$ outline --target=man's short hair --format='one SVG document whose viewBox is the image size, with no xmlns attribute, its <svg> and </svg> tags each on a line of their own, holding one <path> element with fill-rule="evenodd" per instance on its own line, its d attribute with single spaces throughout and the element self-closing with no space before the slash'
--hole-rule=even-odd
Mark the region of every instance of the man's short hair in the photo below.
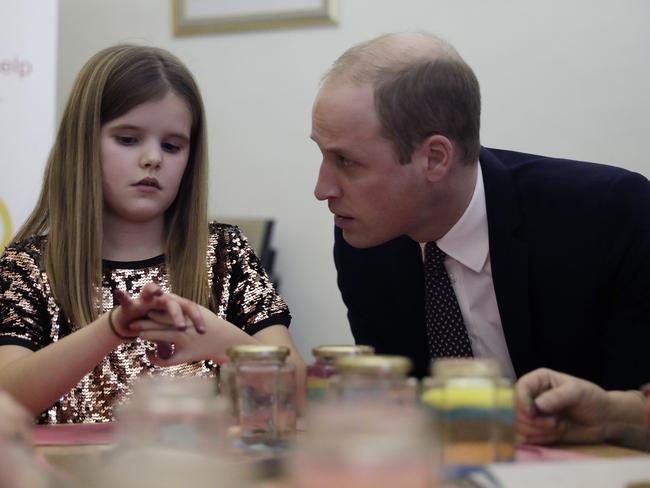
<svg viewBox="0 0 650 488">
<path fill-rule="evenodd" d="M 410 163 L 415 147 L 429 135 L 440 134 L 452 140 L 462 151 L 462 160 L 468 164 L 474 164 L 478 159 L 480 148 L 480 89 L 477 77 L 452 46 L 438 38 L 427 34 L 394 34 L 382 36 L 351 48 L 340 57 L 326 75 L 325 80 L 342 78 L 356 84 L 372 83 L 374 90 L 374 103 L 384 136 L 393 143 L 400 164 Z M 413 40 L 412 44 L 394 42 L 395 38 Z"/>
</svg>

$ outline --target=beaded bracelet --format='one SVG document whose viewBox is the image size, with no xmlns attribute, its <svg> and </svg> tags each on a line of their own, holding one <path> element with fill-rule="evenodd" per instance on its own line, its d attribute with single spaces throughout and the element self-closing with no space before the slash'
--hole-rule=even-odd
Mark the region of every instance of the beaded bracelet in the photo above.
<svg viewBox="0 0 650 488">
<path fill-rule="evenodd" d="M 131 341 L 135 338 L 121 335 L 117 330 L 113 322 L 112 317 L 112 313 L 114 312 L 115 308 L 113 308 L 109 311 L 108 315 L 108 319 L 109 325 L 111 329 L 115 336 L 125 341 Z"/>
</svg>

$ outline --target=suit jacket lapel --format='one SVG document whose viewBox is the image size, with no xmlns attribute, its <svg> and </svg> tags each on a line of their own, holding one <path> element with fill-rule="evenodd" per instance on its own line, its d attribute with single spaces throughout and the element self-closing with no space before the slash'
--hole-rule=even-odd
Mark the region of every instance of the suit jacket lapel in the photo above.
<svg viewBox="0 0 650 488">
<path fill-rule="evenodd" d="M 483 148 L 480 154 L 480 162 L 483 173 L 488 223 L 489 242 L 493 281 L 503 329 L 510 356 L 518 377 L 537 366 L 530 321 L 528 252 L 526 243 L 521 239 L 522 216 L 513 181 L 508 169 L 490 150 Z"/>
</svg>

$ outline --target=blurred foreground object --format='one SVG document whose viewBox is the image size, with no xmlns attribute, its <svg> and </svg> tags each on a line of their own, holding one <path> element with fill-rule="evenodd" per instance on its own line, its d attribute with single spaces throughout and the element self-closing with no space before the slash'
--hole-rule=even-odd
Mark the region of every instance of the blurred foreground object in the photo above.
<svg viewBox="0 0 650 488">
<path fill-rule="evenodd" d="M 442 359 L 433 361 L 432 370 L 432 378 L 424 379 L 422 401 L 429 409 L 443 445 L 443 455 L 445 466 L 473 466 L 498 461 L 512 461 L 514 457 L 515 431 L 514 412 L 514 394 L 512 383 L 503 376 L 498 362 L 488 359 Z"/>
<path fill-rule="evenodd" d="M 226 432 L 232 420 L 228 403 L 216 395 L 216 385 L 213 380 L 205 378 L 185 378 L 151 377 L 139 380 L 134 386 L 130 401 L 124 404 L 117 414 L 116 446 L 101 461 L 82 474 L 82 485 L 100 488 L 141 488 L 151 486 L 158 488 L 189 486 L 196 488 L 211 488 L 248 486 L 241 465 L 234 462 L 228 457 Z"/>
<path fill-rule="evenodd" d="M 7 393 L 0 391 L 0 488 L 53 488 L 64 487 L 63 478 L 59 477 L 52 471 L 46 470 L 42 464 L 38 462 L 31 443 L 33 421 L 30 415 Z"/>
<path fill-rule="evenodd" d="M 116 437 L 116 441 L 121 450 L 143 447 L 167 447 L 189 451 L 217 451 L 223 447 L 227 429 L 232 420 L 229 416 L 228 404 L 216 395 L 216 385 L 213 379 L 194 377 L 176 378 L 156 377 L 143 378 L 135 383 L 131 397 L 117 413 L 118 419 Z"/>
<path fill-rule="evenodd" d="M 290 462 L 290 474 L 296 488 L 393 488 L 401 486 L 412 488 L 431 488 L 439 478 L 440 461 L 433 436 L 421 411 L 411 405 L 397 405 L 380 402 L 360 402 L 356 403 L 328 403 L 314 407 L 309 413 L 307 431 L 304 437 L 300 438 Z"/>
<path fill-rule="evenodd" d="M 33 423 L 32 419 L 26 410 L 15 401 L 10 395 L 5 392 L 0 390 L 0 444 L 4 441 L 17 442 L 22 442 L 26 445 L 29 445 L 31 441 L 31 431 Z"/>
<path fill-rule="evenodd" d="M 417 400 L 417 380 L 406 377 L 413 366 L 408 358 L 400 356 L 378 355 L 369 355 L 365 356 L 349 356 L 341 357 L 336 360 L 335 366 L 340 374 L 331 378 L 330 383 L 331 399 L 345 402 L 366 401 L 379 401 L 400 404 L 407 404 L 414 405 Z"/>
<path fill-rule="evenodd" d="M 307 398 L 310 404 L 321 402 L 327 396 L 330 384 L 329 378 L 338 373 L 335 363 L 338 358 L 349 356 L 370 355 L 374 354 L 374 350 L 371 346 L 359 345 L 323 345 L 312 349 L 312 353 L 315 359 L 315 361 L 307 367 Z"/>
</svg>

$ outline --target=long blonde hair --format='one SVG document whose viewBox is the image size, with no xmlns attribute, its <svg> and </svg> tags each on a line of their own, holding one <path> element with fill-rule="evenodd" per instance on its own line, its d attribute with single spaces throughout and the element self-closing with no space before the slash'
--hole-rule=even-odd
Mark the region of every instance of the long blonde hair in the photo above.
<svg viewBox="0 0 650 488">
<path fill-rule="evenodd" d="M 101 312 L 102 248 L 102 218 L 103 210 L 102 173 L 100 157 L 100 131 L 102 125 L 124 114 L 139 104 L 161 98 L 170 91 L 184 99 L 192 114 L 189 160 L 175 200 L 165 214 L 165 253 L 172 289 L 178 294 L 206 306 L 210 304 L 206 255 L 208 238 L 207 217 L 207 185 L 208 177 L 205 116 L 201 96 L 193 77 L 179 59 L 163 49 L 131 45 L 119 45 L 99 51 L 87 62 L 78 75 L 69 98 L 46 166 L 43 185 L 39 199 L 29 218 L 16 234 L 15 242 L 36 234 L 48 234 L 44 250 L 44 264 L 52 291 L 62 310 L 73 324 L 80 326 L 93 322 Z"/>
</svg>

